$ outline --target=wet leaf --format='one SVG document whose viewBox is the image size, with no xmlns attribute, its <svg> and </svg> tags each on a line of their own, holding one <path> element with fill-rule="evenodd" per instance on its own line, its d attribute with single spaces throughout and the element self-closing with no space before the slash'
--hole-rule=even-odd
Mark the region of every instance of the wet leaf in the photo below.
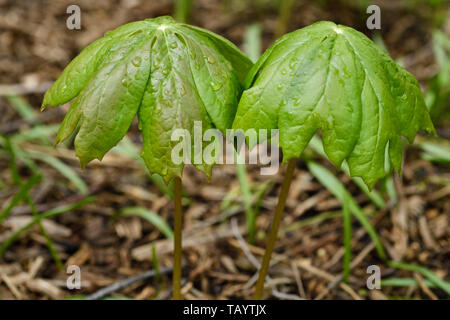
<svg viewBox="0 0 450 320">
<path fill-rule="evenodd" d="M 252 65 L 249 59 L 227 40 L 206 30 L 175 22 L 170 16 L 130 23 L 110 32 L 84 49 L 66 68 L 44 97 L 43 107 L 60 105 L 74 99 L 58 133 L 57 142 L 63 141 L 75 134 L 75 149 L 83 167 L 93 159 L 100 159 L 124 137 L 137 114 L 143 137 L 142 157 L 151 173 L 160 173 L 167 181 L 176 176 L 181 176 L 184 164 L 173 164 L 171 157 L 172 148 L 179 141 L 170 141 L 173 129 L 187 129 L 193 138 L 194 121 L 201 121 L 203 132 L 210 128 L 217 128 L 223 131 L 231 126 L 242 89 L 241 80 Z M 210 175 L 213 164 L 193 164 L 200 170 Z"/>
<path fill-rule="evenodd" d="M 320 22 L 283 36 L 268 49 L 250 71 L 245 81 L 246 88 L 240 101 L 233 128 L 246 130 L 250 128 L 259 129 L 279 129 L 280 142 L 285 162 L 292 158 L 299 157 L 315 133 L 321 129 L 325 153 L 338 168 L 346 159 L 352 176 L 360 176 L 371 189 L 377 180 L 385 175 L 385 160 L 389 159 L 395 169 L 401 170 L 402 144 L 402 136 L 412 142 L 419 128 L 434 133 L 434 128 L 432 124 L 416 79 L 396 63 L 363 34 L 351 28 L 329 22 Z"/>
</svg>

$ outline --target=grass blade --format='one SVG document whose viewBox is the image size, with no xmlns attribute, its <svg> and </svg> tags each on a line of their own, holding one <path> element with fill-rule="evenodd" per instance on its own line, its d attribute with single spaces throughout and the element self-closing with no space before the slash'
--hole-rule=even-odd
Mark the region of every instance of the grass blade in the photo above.
<svg viewBox="0 0 450 320">
<path fill-rule="evenodd" d="M 35 109 L 22 97 L 18 96 L 7 96 L 6 99 L 13 107 L 16 111 L 24 120 L 31 121 L 35 121 L 37 118 L 37 113 Z"/>
<path fill-rule="evenodd" d="M 25 184 L 21 185 L 19 191 L 13 198 L 9 204 L 6 208 L 4 208 L 0 214 L 0 224 L 8 217 L 14 207 L 18 205 L 28 194 L 29 190 L 41 180 L 41 176 L 40 174 L 36 174 L 30 178 Z"/>
<path fill-rule="evenodd" d="M 262 49 L 261 38 L 261 26 L 256 23 L 249 25 L 245 32 L 244 37 L 243 49 L 252 62 L 256 62 L 259 58 L 261 54 Z"/>
<path fill-rule="evenodd" d="M 252 197 L 249 185 L 247 172 L 245 164 L 237 164 L 236 166 L 238 179 L 243 199 L 245 209 L 246 221 L 250 243 L 254 243 L 255 237 L 255 229 L 256 217 L 253 210 L 252 205 Z"/>
<path fill-rule="evenodd" d="M 28 130 L 15 134 L 11 137 L 11 141 L 16 144 L 27 141 L 33 140 L 37 140 L 41 141 L 46 144 L 52 145 L 53 137 L 58 131 L 60 125 L 38 125 Z"/>
<path fill-rule="evenodd" d="M 391 267 L 404 270 L 420 273 L 422 275 L 427 279 L 433 284 L 444 291 L 449 295 L 450 295 L 450 283 L 444 280 L 439 277 L 434 273 L 428 269 L 424 267 L 406 263 L 393 261 L 388 261 L 387 264 Z"/>
<path fill-rule="evenodd" d="M 352 180 L 366 195 L 378 208 L 382 209 L 386 208 L 386 203 L 382 196 L 375 190 L 370 191 L 361 178 L 357 177 L 351 177 Z M 327 159 L 327 157 L 323 149 L 322 141 L 316 136 L 313 137 L 308 145 L 317 153 Z M 343 161 L 341 169 L 348 175 L 351 175 L 347 164 Z"/>
<path fill-rule="evenodd" d="M 389 278 L 381 280 L 380 284 L 383 288 L 383 286 L 398 287 L 415 287 L 419 286 L 419 284 L 416 279 L 410 278 L 396 278 L 392 277 L 394 278 Z M 424 279 L 424 282 L 427 287 L 432 288 L 436 288 L 436 287 L 433 283 L 426 279 Z"/>
<path fill-rule="evenodd" d="M 350 211 L 358 220 L 365 229 L 371 238 L 375 245 L 377 252 L 381 259 L 386 260 L 386 254 L 383 246 L 380 240 L 376 231 L 371 224 L 363 210 L 359 206 L 348 191 L 347 191 L 342 183 L 332 174 L 326 169 L 322 166 L 312 161 L 308 161 L 307 165 L 310 171 L 332 194 L 342 202 L 344 202 L 346 197 L 348 197 Z"/>
<path fill-rule="evenodd" d="M 34 219 L 24 226 L 20 228 L 9 237 L 0 247 L 0 257 L 2 257 L 5 251 L 10 247 L 13 242 L 18 239 L 21 234 L 25 232 L 38 223 L 45 219 L 48 219 L 54 216 L 70 211 L 74 210 L 87 204 L 96 201 L 97 197 L 88 197 L 84 199 L 71 204 L 66 205 L 55 208 L 45 212 L 33 218 Z"/>
<path fill-rule="evenodd" d="M 173 239 L 173 232 L 169 225 L 159 215 L 152 211 L 142 207 L 128 207 L 119 211 L 115 216 L 115 218 L 126 215 L 135 215 L 139 216 L 143 218 L 149 222 L 157 228 L 169 239 Z"/>
<path fill-rule="evenodd" d="M 46 163 L 54 168 L 70 181 L 71 181 L 78 191 L 82 194 L 87 194 L 89 190 L 88 186 L 84 182 L 81 178 L 71 167 L 67 165 L 59 159 L 52 156 L 37 152 L 28 152 L 30 157 L 41 161 Z"/>
<path fill-rule="evenodd" d="M 344 198 L 342 202 L 343 208 L 343 217 L 344 239 L 344 246 L 343 269 L 343 278 L 344 282 L 348 283 L 351 267 L 350 268 L 351 258 L 351 251 L 352 229 L 351 219 L 350 204 L 350 200 L 348 196 L 344 194 Z"/>
<path fill-rule="evenodd" d="M 424 141 L 418 144 L 424 150 L 422 156 L 425 160 L 433 162 L 450 164 L 450 144 L 442 142 L 441 143 Z"/>
</svg>

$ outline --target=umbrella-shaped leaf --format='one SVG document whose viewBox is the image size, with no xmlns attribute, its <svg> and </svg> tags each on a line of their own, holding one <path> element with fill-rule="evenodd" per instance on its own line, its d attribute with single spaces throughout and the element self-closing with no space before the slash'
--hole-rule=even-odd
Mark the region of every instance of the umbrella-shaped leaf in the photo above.
<svg viewBox="0 0 450 320">
<path fill-rule="evenodd" d="M 417 80 L 409 73 L 396 63 L 363 34 L 351 28 L 329 22 L 320 22 L 286 35 L 272 45 L 250 71 L 245 81 L 246 89 L 243 93 L 233 125 L 234 129 L 279 129 L 280 143 L 285 161 L 299 156 L 317 131 L 321 129 L 325 153 L 338 168 L 345 159 L 348 163 L 351 175 L 362 177 L 367 185 L 371 187 L 381 177 L 385 175 L 385 160 L 386 154 L 397 171 L 401 168 L 402 136 L 412 141 L 419 129 L 434 132 Z"/>
<path fill-rule="evenodd" d="M 228 41 L 221 37 L 205 30 L 176 22 L 171 17 L 161 17 L 128 24 L 109 32 L 102 38 L 89 45 L 69 64 L 60 77 L 47 92 L 44 98 L 43 107 L 60 105 L 74 99 L 58 133 L 57 142 L 64 141 L 75 133 L 75 149 L 83 167 L 93 159 L 100 159 L 123 138 L 137 114 L 143 137 L 142 155 L 150 171 L 161 174 L 167 181 L 176 176 L 180 176 L 184 165 L 173 163 L 171 157 L 172 148 L 179 141 L 170 141 L 173 129 L 187 129 L 192 136 L 195 121 L 201 121 L 203 131 L 213 127 L 223 131 L 231 126 L 242 89 L 241 80 L 252 65 L 249 59 Z M 212 165 L 194 164 L 209 176 Z"/>
</svg>

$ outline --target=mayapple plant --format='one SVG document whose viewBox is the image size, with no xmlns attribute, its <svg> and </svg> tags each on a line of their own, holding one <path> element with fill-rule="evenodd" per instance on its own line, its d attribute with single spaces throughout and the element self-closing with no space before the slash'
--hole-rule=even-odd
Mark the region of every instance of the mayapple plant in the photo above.
<svg viewBox="0 0 450 320">
<path fill-rule="evenodd" d="M 42 107 L 60 105 L 73 100 L 68 112 L 64 119 L 57 135 L 57 144 L 75 135 L 74 146 L 83 168 L 93 159 L 100 159 L 123 138 L 137 114 L 143 139 L 142 156 L 150 172 L 159 174 L 167 181 L 174 180 L 174 248 L 173 299 L 180 299 L 182 246 L 181 241 L 182 220 L 181 205 L 181 179 L 184 163 L 175 164 L 171 158 L 171 151 L 176 143 L 170 139 L 173 129 L 184 129 L 192 133 L 195 121 L 201 121 L 203 131 L 214 128 L 224 131 L 231 127 L 242 90 L 242 83 L 252 65 L 251 61 L 229 41 L 209 31 L 189 25 L 175 22 L 170 16 L 129 23 L 109 32 L 85 48 L 65 69 L 45 95 Z M 210 177 L 213 164 L 194 164 L 197 169 Z M 195 157 L 194 151 L 190 156 Z"/>
<path fill-rule="evenodd" d="M 351 28 L 330 22 L 319 22 L 281 37 L 263 54 L 250 71 L 245 81 L 245 90 L 241 98 L 233 125 L 233 129 L 279 129 L 279 145 L 283 152 L 283 161 L 288 164 L 261 266 L 255 292 L 255 299 L 261 299 L 265 279 L 293 174 L 297 160 L 315 133 L 321 131 L 325 154 L 338 169 L 343 161 L 347 162 L 352 177 L 361 177 L 370 189 L 376 181 L 387 174 L 385 166 L 387 160 L 399 173 L 401 169 L 403 137 L 412 142 L 419 129 L 434 134 L 434 128 L 425 105 L 417 80 L 363 34 Z"/>
</svg>

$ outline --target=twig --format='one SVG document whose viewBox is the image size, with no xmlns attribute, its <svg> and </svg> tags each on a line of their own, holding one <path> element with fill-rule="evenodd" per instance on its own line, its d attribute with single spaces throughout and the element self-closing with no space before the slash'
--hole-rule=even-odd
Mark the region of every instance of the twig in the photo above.
<svg viewBox="0 0 450 320">
<path fill-rule="evenodd" d="M 291 266 L 293 271 L 294 277 L 296 281 L 299 293 L 299 294 L 301 297 L 306 299 L 306 295 L 301 277 L 301 274 L 299 269 L 296 265 L 295 262 L 291 262 Z"/>
<path fill-rule="evenodd" d="M 418 283 L 421 289 L 430 299 L 434 300 L 438 300 L 438 298 L 427 286 L 424 281 L 422 276 L 419 273 L 415 272 L 413 273 L 414 277 Z"/>
<path fill-rule="evenodd" d="M 122 289 L 135 283 L 141 281 L 151 278 L 157 275 L 158 272 L 154 270 L 150 270 L 135 276 L 130 277 L 118 282 L 114 283 L 111 285 L 101 289 L 86 297 L 85 300 L 97 300 L 109 295 L 112 293 Z M 159 274 L 165 274 L 169 273 L 173 270 L 173 266 L 170 266 L 159 269 Z"/>
<path fill-rule="evenodd" d="M 237 220 L 238 219 L 234 218 L 231 220 L 232 230 L 242 249 L 247 258 L 254 267 L 259 270 L 261 265 L 256 258 L 251 252 L 247 244 L 239 231 L 239 228 L 237 224 Z M 276 288 L 272 288 L 272 295 L 280 299 L 289 300 L 305 300 L 305 299 L 297 295 L 292 294 L 288 294 L 278 291 Z M 258 274 L 256 273 L 249 281 L 255 282 L 257 278 Z M 273 280 L 267 275 L 264 279 L 269 283 Z"/>
<path fill-rule="evenodd" d="M 258 270 L 259 270 L 260 266 L 260 264 L 256 258 L 251 252 L 248 247 L 240 232 L 237 223 L 237 221 L 234 217 L 231 221 L 232 228 L 234 235 L 240 244 L 243 251 L 247 258 L 254 267 Z M 267 275 L 266 280 L 270 280 L 269 275 L 268 277 Z"/>
<path fill-rule="evenodd" d="M 361 263 L 368 254 L 375 248 L 375 244 L 372 242 L 364 248 L 355 258 L 350 265 L 350 270 L 352 270 Z M 327 288 L 320 293 L 315 299 L 316 300 L 320 300 L 324 298 L 326 294 L 330 291 L 340 283 L 343 277 L 342 275 L 338 275 L 340 276 L 336 276 L 334 280 L 328 284 Z"/>
<path fill-rule="evenodd" d="M 318 268 L 313 266 L 309 262 L 301 260 L 297 262 L 298 267 L 314 275 L 327 281 L 332 283 L 336 281 L 337 282 L 338 282 L 340 287 L 345 291 L 355 300 L 362 300 L 362 298 L 349 286 L 344 283 L 338 281 L 338 277 L 335 277 L 331 274 Z"/>
</svg>

